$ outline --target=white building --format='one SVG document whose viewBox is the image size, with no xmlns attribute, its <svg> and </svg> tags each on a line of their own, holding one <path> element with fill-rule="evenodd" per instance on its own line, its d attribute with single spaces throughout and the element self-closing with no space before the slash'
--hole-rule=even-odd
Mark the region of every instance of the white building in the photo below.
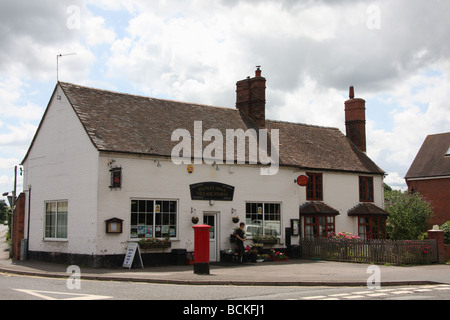
<svg viewBox="0 0 450 320">
<path fill-rule="evenodd" d="M 288 237 L 287 241 L 297 245 L 300 237 L 307 238 L 325 236 L 333 232 L 347 231 L 365 237 L 384 237 L 385 215 L 383 208 L 383 172 L 365 155 L 365 101 L 352 97 L 346 103 L 347 136 L 334 128 L 265 120 L 265 80 L 258 69 L 254 78 L 237 82 L 237 109 L 223 108 L 164 100 L 106 91 L 59 82 L 56 87 L 31 145 L 23 161 L 25 191 L 27 195 L 25 234 L 28 239 L 28 258 L 50 260 L 96 266 L 120 266 L 129 243 L 144 238 L 168 238 L 171 247 L 143 250 L 144 264 L 169 263 L 174 249 L 193 251 L 193 216 L 214 227 L 211 233 L 211 261 L 219 261 L 221 250 L 230 249 L 230 235 L 238 225 L 231 220 L 234 215 L 246 223 L 248 240 L 257 235 L 275 235 L 278 239 L 277 247 L 286 247 L 286 228 L 293 228 L 294 234 Z M 185 129 L 193 135 L 199 120 L 203 130 L 216 129 L 226 137 L 226 130 L 267 128 L 269 134 L 279 130 L 279 171 L 273 175 L 261 174 L 269 165 L 252 164 L 250 146 L 246 145 L 245 164 L 226 163 L 225 148 L 222 163 L 218 154 L 215 161 L 195 158 L 196 142 L 192 141 L 192 165 L 174 163 L 170 155 L 180 140 L 172 141 L 172 133 L 178 129 Z M 310 177 L 305 188 L 297 184 L 297 178 L 303 175 Z M 212 143 L 203 140 L 203 151 Z M 233 154 L 239 153 L 237 142 Z"/>
</svg>

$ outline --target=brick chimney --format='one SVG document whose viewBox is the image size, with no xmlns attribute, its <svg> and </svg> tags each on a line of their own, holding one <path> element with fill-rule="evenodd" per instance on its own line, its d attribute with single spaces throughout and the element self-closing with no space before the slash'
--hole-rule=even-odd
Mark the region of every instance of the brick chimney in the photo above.
<svg viewBox="0 0 450 320">
<path fill-rule="evenodd" d="M 349 99 L 345 103 L 345 113 L 346 135 L 361 151 L 366 152 L 366 133 L 365 104 L 365 100 L 359 98 L 355 98 L 354 89 L 351 85 L 349 92 Z"/>
<path fill-rule="evenodd" d="M 261 128 L 265 128 L 265 99 L 266 79 L 263 77 L 261 77 L 261 73 L 260 66 L 257 66 L 257 70 L 255 72 L 255 77 L 253 78 L 248 77 L 247 79 L 243 80 L 237 82 L 236 87 L 237 87 L 236 92 L 237 97 L 236 100 L 236 108 L 238 109 L 247 116 L 254 120 L 257 125 Z"/>
</svg>

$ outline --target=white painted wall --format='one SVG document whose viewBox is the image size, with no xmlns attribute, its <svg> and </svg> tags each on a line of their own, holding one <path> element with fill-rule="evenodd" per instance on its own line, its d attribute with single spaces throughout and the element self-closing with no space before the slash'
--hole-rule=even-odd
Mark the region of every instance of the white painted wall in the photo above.
<svg viewBox="0 0 450 320">
<path fill-rule="evenodd" d="M 130 238 L 130 199 L 170 199 L 178 201 L 178 237 L 172 241 L 172 248 L 185 248 L 192 252 L 194 240 L 191 218 L 191 207 L 202 222 L 203 212 L 218 212 L 220 219 L 219 241 L 221 250 L 229 248 L 229 236 L 237 225 L 231 222 L 231 209 L 235 209 L 241 221 L 245 221 L 245 202 L 279 202 L 282 206 L 282 233 L 284 242 L 284 227 L 290 227 L 290 220 L 299 218 L 299 206 L 306 202 L 306 190 L 295 183 L 296 178 L 306 172 L 291 168 L 281 167 L 276 176 L 261 176 L 259 167 L 244 165 L 219 165 L 220 171 L 209 165 L 196 165 L 193 173 L 189 174 L 185 165 L 176 166 L 170 160 L 136 155 L 99 153 L 94 147 L 69 103 L 60 89 L 61 101 L 53 97 L 33 146 L 24 164 L 25 173 L 24 186 L 31 185 L 31 211 L 30 251 L 38 251 L 104 255 L 124 254 Z M 359 203 L 359 174 L 323 172 L 324 203 L 342 212 L 336 219 L 336 232 L 345 231 L 357 234 L 357 218 L 347 216 L 347 211 Z M 45 201 L 69 200 L 68 241 L 44 241 Z M 208 201 L 191 201 L 189 185 L 208 181 L 224 183 L 236 187 L 233 202 L 216 201 L 212 207 Z M 122 166 L 123 184 L 122 190 L 110 190 L 110 160 L 115 159 L 114 166 Z M 116 217 L 124 220 L 123 234 L 105 234 L 105 220 Z M 383 208 L 383 189 L 381 176 L 374 176 L 374 204 Z M 298 241 L 298 237 L 292 237 L 292 245 Z M 162 167 L 157 167 L 155 160 L 159 160 Z"/>
<path fill-rule="evenodd" d="M 52 99 L 49 106 L 33 145 L 24 164 L 24 190 L 31 186 L 29 250 L 34 251 L 74 253 L 87 253 L 91 254 L 96 252 L 96 235 L 97 188 L 98 152 L 94 147 L 67 99 L 59 88 L 57 94 L 61 96 L 61 100 L 56 99 L 56 94 Z M 69 241 L 62 241 L 44 240 L 45 201 L 54 201 L 56 200 L 68 200 L 68 235 Z M 25 215 L 28 219 L 28 209 Z"/>
<path fill-rule="evenodd" d="M 218 173 L 211 165 L 195 165 L 194 173 L 188 174 L 187 165 L 176 166 L 168 159 L 157 159 L 152 157 L 111 154 L 101 154 L 99 164 L 99 187 L 98 224 L 98 254 L 123 254 L 130 240 L 130 199 L 167 199 L 178 200 L 179 210 L 177 239 L 172 240 L 172 248 L 186 248 L 193 251 L 194 236 L 191 219 L 191 208 L 193 208 L 202 223 L 203 213 L 210 212 L 219 212 L 220 222 L 219 238 L 221 250 L 229 248 L 229 236 L 237 225 L 231 221 L 231 208 L 235 209 L 241 221 L 245 221 L 245 202 L 279 202 L 282 206 L 282 233 L 284 238 L 284 227 L 290 227 L 290 220 L 299 218 L 299 206 L 306 202 L 306 190 L 295 183 L 297 177 L 305 172 L 290 168 L 281 168 L 276 176 L 261 176 L 258 166 L 220 165 Z M 341 215 L 336 218 L 336 232 L 347 231 L 357 235 L 357 218 L 347 216 L 347 211 L 359 203 L 359 174 L 323 172 L 324 186 L 324 202 L 334 208 L 340 211 Z M 189 185 L 208 181 L 224 183 L 236 187 L 233 202 L 217 201 L 211 206 L 208 201 L 191 201 Z M 116 160 L 114 165 L 123 167 L 123 188 L 119 190 L 109 190 L 110 174 L 108 164 L 112 159 Z M 106 235 L 105 230 L 105 220 L 116 217 L 124 220 L 124 232 L 120 235 Z M 380 176 L 374 176 L 375 204 L 383 208 L 382 180 Z M 293 245 L 298 241 L 298 237 L 292 237 Z M 156 159 L 160 161 L 161 167 L 157 167 Z M 232 174 L 229 167 L 233 167 Z"/>
</svg>

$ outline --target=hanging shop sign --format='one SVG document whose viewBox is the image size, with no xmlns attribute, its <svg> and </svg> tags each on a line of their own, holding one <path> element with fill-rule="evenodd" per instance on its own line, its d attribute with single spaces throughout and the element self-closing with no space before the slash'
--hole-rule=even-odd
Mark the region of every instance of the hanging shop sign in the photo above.
<svg viewBox="0 0 450 320">
<path fill-rule="evenodd" d="M 206 200 L 227 201 L 232 201 L 234 196 L 234 191 L 235 187 L 233 186 L 215 182 L 201 182 L 203 183 L 198 183 L 190 185 L 191 200 Z"/>
<path fill-rule="evenodd" d="M 297 184 L 300 186 L 306 186 L 308 184 L 309 178 L 307 175 L 300 175 L 297 179 Z"/>
</svg>

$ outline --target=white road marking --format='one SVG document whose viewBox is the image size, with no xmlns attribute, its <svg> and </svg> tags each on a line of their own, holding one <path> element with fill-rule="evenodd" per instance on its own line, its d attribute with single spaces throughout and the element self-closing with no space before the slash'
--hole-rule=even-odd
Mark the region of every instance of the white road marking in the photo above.
<svg viewBox="0 0 450 320">
<path fill-rule="evenodd" d="M 112 299 L 112 297 L 108 296 L 93 295 L 87 294 L 81 294 L 69 293 L 59 292 L 45 291 L 35 290 L 17 289 L 13 289 L 20 292 L 21 292 L 40 298 L 47 300 L 97 300 Z M 60 296 L 65 297 L 67 298 L 55 298 L 55 296 Z"/>
</svg>

